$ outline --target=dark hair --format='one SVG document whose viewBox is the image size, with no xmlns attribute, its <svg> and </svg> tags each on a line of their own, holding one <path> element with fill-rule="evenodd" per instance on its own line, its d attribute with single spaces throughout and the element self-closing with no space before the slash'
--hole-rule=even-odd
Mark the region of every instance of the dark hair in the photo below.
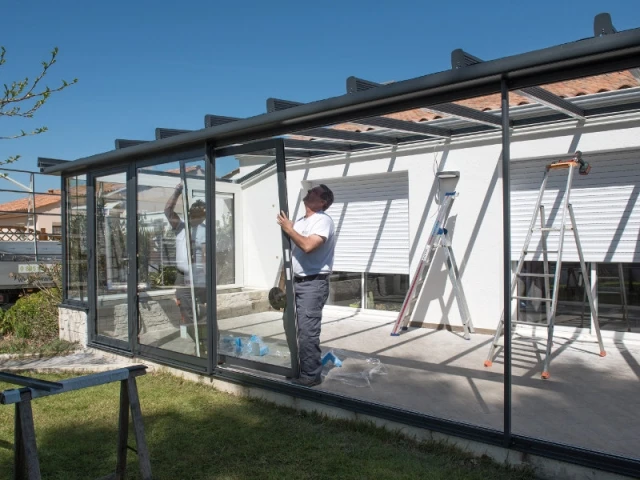
<svg viewBox="0 0 640 480">
<path fill-rule="evenodd" d="M 325 202 L 326 204 L 322 211 L 325 211 L 333 204 L 334 200 L 334 195 L 332 191 L 324 184 L 319 184 L 319 186 L 323 191 L 321 197 Z"/>
<path fill-rule="evenodd" d="M 195 209 L 196 213 L 197 211 L 201 211 L 203 215 L 206 213 L 206 203 L 202 200 L 199 199 L 194 202 L 189 208 L 189 213 L 191 214 Z"/>
</svg>

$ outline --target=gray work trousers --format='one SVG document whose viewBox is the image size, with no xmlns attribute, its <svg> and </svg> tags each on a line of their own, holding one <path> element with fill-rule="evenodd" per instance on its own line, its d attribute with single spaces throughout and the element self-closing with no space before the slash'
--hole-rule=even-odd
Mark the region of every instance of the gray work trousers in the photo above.
<svg viewBox="0 0 640 480">
<path fill-rule="evenodd" d="M 320 377 L 322 368 L 321 361 L 320 336 L 321 330 L 322 311 L 329 294 L 329 282 L 326 278 L 294 283 L 297 324 L 297 333 L 300 373 L 300 379 L 313 380 Z"/>
</svg>

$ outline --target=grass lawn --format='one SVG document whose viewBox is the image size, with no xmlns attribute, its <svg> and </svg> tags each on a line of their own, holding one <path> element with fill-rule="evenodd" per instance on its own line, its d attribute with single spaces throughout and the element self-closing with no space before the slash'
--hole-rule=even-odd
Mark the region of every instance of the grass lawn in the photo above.
<svg viewBox="0 0 640 480">
<path fill-rule="evenodd" d="M 8 335 L 4 337 L 0 337 L 0 354 L 35 354 L 45 356 L 54 356 L 66 354 L 72 352 L 77 348 L 77 344 L 58 339 L 53 340 L 45 343 L 37 342 Z"/>
<path fill-rule="evenodd" d="M 531 472 L 506 468 L 485 459 L 476 459 L 443 444 L 414 442 L 372 426 L 330 419 L 215 391 L 210 387 L 186 381 L 164 374 L 150 374 L 137 378 L 154 479 L 219 479 L 230 480 L 253 479 L 466 479 L 534 479 Z M 119 382 L 89 389 L 33 400 L 37 440 L 43 478 L 65 480 L 98 478 L 114 471 L 116 459 L 117 417 Z M 13 406 L 0 405 L 0 479 L 12 479 Z M 129 452 L 128 478 L 139 478 L 137 456 Z M 57 375 L 37 375 L 50 381 L 67 377 Z M 136 446 L 130 429 L 129 445 Z M 10 387 L 0 383 L 0 391 Z"/>
</svg>

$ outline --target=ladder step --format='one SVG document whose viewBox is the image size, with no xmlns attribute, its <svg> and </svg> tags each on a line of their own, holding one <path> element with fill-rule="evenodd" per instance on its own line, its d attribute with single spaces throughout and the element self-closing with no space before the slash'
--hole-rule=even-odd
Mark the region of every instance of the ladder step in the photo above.
<svg viewBox="0 0 640 480">
<path fill-rule="evenodd" d="M 549 298 L 537 297 L 517 296 L 513 296 L 510 298 L 515 299 L 522 300 L 539 301 L 552 302 L 553 300 Z"/>
<path fill-rule="evenodd" d="M 534 231 L 560 231 L 562 227 L 535 227 L 531 230 Z M 574 228 L 571 226 L 565 226 L 565 230 L 571 230 Z"/>
<path fill-rule="evenodd" d="M 530 254 L 534 254 L 538 253 L 538 250 L 534 250 L 536 251 L 524 251 L 524 253 L 525 255 Z M 560 251 L 558 250 L 546 250 L 546 251 L 547 254 L 552 253 L 557 253 Z M 545 251 L 541 250 L 540 253 L 544 253 Z"/>
<path fill-rule="evenodd" d="M 555 274 L 547 274 L 529 273 L 519 273 L 518 276 L 525 277 L 533 277 L 542 278 L 549 277 L 551 278 L 555 276 Z"/>
<path fill-rule="evenodd" d="M 619 277 L 617 276 L 598 276 L 598 279 L 601 280 L 619 280 Z"/>
</svg>

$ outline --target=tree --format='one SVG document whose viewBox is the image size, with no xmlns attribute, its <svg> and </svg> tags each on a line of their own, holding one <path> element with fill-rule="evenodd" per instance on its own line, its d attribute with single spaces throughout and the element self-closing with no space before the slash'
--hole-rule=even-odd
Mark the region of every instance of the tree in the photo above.
<svg viewBox="0 0 640 480">
<path fill-rule="evenodd" d="M 57 60 L 58 48 L 52 50 L 50 60 L 41 62 L 43 68 L 32 82 L 27 76 L 23 79 L 4 84 L 4 93 L 0 100 L 0 117 L 12 117 L 33 118 L 34 114 L 48 101 L 52 94 L 59 92 L 78 82 L 77 78 L 70 82 L 63 80 L 59 86 L 55 88 L 42 85 L 43 80 Z M 32 135 L 37 135 L 48 131 L 45 125 L 28 132 L 23 130 L 16 134 L 5 136 L 0 136 L 2 140 L 14 139 Z M 6 50 L 4 46 L 0 46 L 0 68 L 6 63 Z M 21 155 L 16 155 L 0 161 L 0 165 L 14 162 L 19 159 Z"/>
</svg>

